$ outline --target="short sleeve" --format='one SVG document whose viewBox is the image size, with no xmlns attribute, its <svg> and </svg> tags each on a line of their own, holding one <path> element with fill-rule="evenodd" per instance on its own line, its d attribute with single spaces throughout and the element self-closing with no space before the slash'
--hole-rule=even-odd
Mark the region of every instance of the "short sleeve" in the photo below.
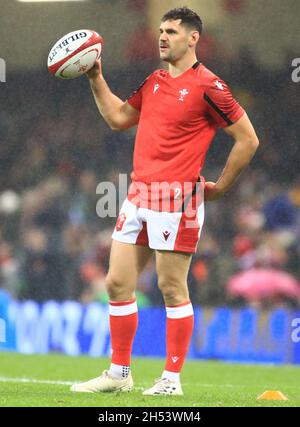
<svg viewBox="0 0 300 427">
<path fill-rule="evenodd" d="M 223 80 L 217 78 L 204 90 L 204 100 L 207 104 L 208 112 L 209 116 L 211 117 L 218 127 L 224 128 L 233 124 L 241 118 L 245 112 L 243 108 L 240 105 L 234 98 L 229 88 Z"/>
<path fill-rule="evenodd" d="M 141 111 L 143 93 L 143 89 L 145 85 L 149 78 L 148 76 L 141 84 L 130 96 L 127 101 L 131 106 L 137 110 Z"/>
</svg>

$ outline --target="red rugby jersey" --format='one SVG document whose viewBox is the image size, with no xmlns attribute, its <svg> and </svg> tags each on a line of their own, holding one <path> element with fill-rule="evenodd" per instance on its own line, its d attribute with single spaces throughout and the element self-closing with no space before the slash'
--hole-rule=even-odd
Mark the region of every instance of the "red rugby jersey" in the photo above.
<svg viewBox="0 0 300 427">
<path fill-rule="evenodd" d="M 131 96 L 127 101 L 131 106 L 140 111 L 140 116 L 136 136 L 133 162 L 132 183 L 129 189 L 128 198 L 134 203 L 141 206 L 141 202 L 149 199 L 149 195 L 155 191 L 152 183 L 159 183 L 164 182 L 171 183 L 176 182 L 175 187 L 180 183 L 183 189 L 184 183 L 190 183 L 194 185 L 197 181 L 204 164 L 206 154 L 218 127 L 224 128 L 238 121 L 244 113 L 243 109 L 233 97 L 229 88 L 222 80 L 203 65 L 198 62 L 176 78 L 172 78 L 168 71 L 160 70 L 153 72 Z M 148 187 L 148 192 L 146 196 L 139 183 L 143 184 L 142 188 Z"/>
</svg>

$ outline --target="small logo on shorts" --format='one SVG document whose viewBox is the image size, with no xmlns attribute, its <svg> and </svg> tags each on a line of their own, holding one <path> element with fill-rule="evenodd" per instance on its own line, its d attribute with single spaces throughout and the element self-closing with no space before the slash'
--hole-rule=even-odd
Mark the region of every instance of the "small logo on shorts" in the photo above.
<svg viewBox="0 0 300 427">
<path fill-rule="evenodd" d="M 163 235 L 166 242 L 167 241 L 171 233 L 167 231 L 166 231 L 164 233 L 163 231 Z"/>
<path fill-rule="evenodd" d="M 126 215 L 123 213 L 121 213 L 118 217 L 116 224 L 116 231 L 121 231 L 126 220 Z"/>
<path fill-rule="evenodd" d="M 179 357 L 177 356 L 175 356 L 171 358 L 173 363 L 175 364 L 179 359 Z"/>
</svg>

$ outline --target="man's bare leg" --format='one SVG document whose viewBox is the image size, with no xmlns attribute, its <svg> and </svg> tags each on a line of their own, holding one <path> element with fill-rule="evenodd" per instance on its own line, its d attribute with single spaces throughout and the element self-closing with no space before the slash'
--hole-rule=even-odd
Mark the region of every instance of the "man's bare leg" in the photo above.
<svg viewBox="0 0 300 427">
<path fill-rule="evenodd" d="M 124 243 L 113 240 L 111 250 L 109 271 L 106 280 L 106 286 L 110 301 L 109 305 L 110 321 L 110 328 L 112 352 L 112 362 L 108 371 L 104 371 L 101 376 L 80 384 L 76 384 L 71 387 L 71 391 L 88 392 L 101 392 L 130 391 L 133 386 L 133 382 L 130 370 L 130 363 L 133 340 L 136 332 L 138 319 L 137 308 L 135 293 L 138 277 L 146 265 L 153 251 L 147 247 Z"/>
<path fill-rule="evenodd" d="M 163 296 L 165 302 L 167 315 L 166 330 L 167 358 L 164 370 L 160 381 L 156 383 L 153 387 L 145 391 L 144 394 L 149 395 L 171 394 L 178 395 L 182 394 L 180 382 L 180 374 L 189 345 L 193 329 L 194 319 L 193 312 L 193 308 L 190 302 L 187 281 L 187 276 L 191 261 L 191 254 L 167 251 L 156 251 L 156 262 L 158 278 L 158 284 Z"/>
</svg>

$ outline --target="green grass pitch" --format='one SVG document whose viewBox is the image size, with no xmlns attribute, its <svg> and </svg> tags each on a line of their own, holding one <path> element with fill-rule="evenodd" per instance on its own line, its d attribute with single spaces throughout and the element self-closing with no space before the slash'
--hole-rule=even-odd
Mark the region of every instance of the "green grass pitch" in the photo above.
<svg viewBox="0 0 300 427">
<path fill-rule="evenodd" d="M 109 360 L 104 358 L 76 357 L 70 357 L 58 354 L 42 355 L 24 355 L 13 353 L 0 353 L 0 407 L 11 406 L 19 406 L 32 407 L 38 406 L 51 407 L 93 406 L 98 407 L 117 407 L 121 406 L 136 407 L 174 407 L 178 406 L 193 407 L 225 406 L 230 407 L 239 406 L 243 407 L 264 406 L 300 406 L 300 367 L 286 366 L 248 365 L 223 363 L 211 361 L 187 361 L 181 376 L 184 396 L 142 396 L 142 390 L 152 385 L 155 378 L 159 377 L 165 361 L 158 359 L 134 358 L 132 362 L 132 370 L 136 388 L 130 393 L 101 393 L 97 394 L 75 393 L 69 391 L 70 384 L 98 376 L 109 364 Z M 280 390 L 288 397 L 289 401 L 256 401 L 257 396 L 261 394 L 266 390 Z"/>
</svg>

